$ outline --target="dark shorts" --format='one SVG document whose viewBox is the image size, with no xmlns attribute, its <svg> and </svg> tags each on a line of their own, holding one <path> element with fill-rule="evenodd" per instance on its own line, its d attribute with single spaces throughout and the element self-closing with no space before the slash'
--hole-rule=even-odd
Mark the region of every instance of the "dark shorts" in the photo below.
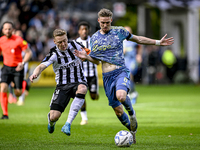
<svg viewBox="0 0 200 150">
<path fill-rule="evenodd" d="M 75 83 L 64 85 L 57 85 L 52 97 L 50 105 L 50 110 L 57 110 L 61 112 L 61 113 L 64 112 L 64 111 L 68 104 L 70 100 L 70 99 L 75 97 L 78 86 L 78 85 L 83 84 L 87 86 L 87 83 L 83 82 L 81 83 Z"/>
<path fill-rule="evenodd" d="M 85 77 L 87 78 L 87 82 L 90 93 L 92 93 L 97 94 L 98 92 L 98 88 L 99 88 L 97 76 L 92 76 L 94 77 Z"/>
<path fill-rule="evenodd" d="M 3 83 L 3 82 L 8 84 L 8 85 L 12 82 L 14 82 L 15 86 L 13 87 L 16 89 L 22 89 L 22 84 L 24 76 L 24 69 L 20 70 L 22 71 L 18 71 L 14 70 L 17 68 L 15 67 L 11 67 L 4 65 L 2 69 L 1 70 L 1 83 Z"/>
<path fill-rule="evenodd" d="M 113 71 L 105 73 L 103 73 L 103 79 L 104 87 L 106 95 L 107 96 L 109 101 L 109 105 L 114 108 L 120 105 L 122 104 L 118 101 L 118 100 L 116 96 L 116 91 L 119 90 L 124 90 L 128 92 L 129 90 L 130 80 L 129 76 L 130 74 L 129 70 L 125 67 L 121 67 L 121 68 L 113 70 Z"/>
</svg>

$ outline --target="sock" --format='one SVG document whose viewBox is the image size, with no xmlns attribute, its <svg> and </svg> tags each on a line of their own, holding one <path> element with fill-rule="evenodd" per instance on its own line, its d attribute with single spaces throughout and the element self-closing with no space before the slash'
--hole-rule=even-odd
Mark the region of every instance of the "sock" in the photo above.
<svg viewBox="0 0 200 150">
<path fill-rule="evenodd" d="M 121 116 L 117 116 L 119 120 L 120 120 L 122 124 L 130 130 L 130 121 L 127 114 L 124 112 Z"/>
<path fill-rule="evenodd" d="M 75 97 L 71 105 L 70 110 L 68 116 L 67 122 L 71 124 L 72 122 L 75 118 L 78 112 L 82 106 L 85 100 L 86 99 L 82 98 Z"/>
<path fill-rule="evenodd" d="M 22 86 L 22 91 L 24 94 L 25 89 L 26 91 L 27 82 L 24 80 L 23 79 Z"/>
<path fill-rule="evenodd" d="M 8 102 L 7 93 L 3 92 L 0 93 L 1 101 L 1 105 L 3 113 L 3 115 L 7 115 L 8 117 Z"/>
<path fill-rule="evenodd" d="M 81 116 L 82 120 L 88 120 L 87 115 L 87 111 L 81 111 L 80 114 L 81 112 Z"/>
<path fill-rule="evenodd" d="M 19 98 L 19 101 L 24 102 L 25 96 L 25 92 L 23 92 Z"/>
<path fill-rule="evenodd" d="M 122 103 L 125 108 L 128 112 L 130 116 L 134 114 L 134 111 L 129 97 L 127 96 L 126 95 L 126 100 L 123 102 Z"/>
</svg>

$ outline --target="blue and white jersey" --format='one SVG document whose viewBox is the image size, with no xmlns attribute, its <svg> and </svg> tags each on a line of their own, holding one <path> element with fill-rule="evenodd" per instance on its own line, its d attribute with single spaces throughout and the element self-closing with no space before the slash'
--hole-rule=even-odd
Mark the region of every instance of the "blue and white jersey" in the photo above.
<svg viewBox="0 0 200 150">
<path fill-rule="evenodd" d="M 136 60 L 137 48 L 139 45 L 137 43 L 130 41 L 124 40 L 123 43 L 123 47 L 125 52 L 124 56 L 125 60 L 125 64 L 128 69 L 130 70 L 133 75 L 135 75 L 137 72 L 138 65 Z"/>
<path fill-rule="evenodd" d="M 87 82 L 86 78 L 84 75 L 82 66 L 82 62 L 78 57 L 74 55 L 74 50 L 76 49 L 80 51 L 82 50 L 80 45 L 78 44 L 74 41 L 68 43 L 68 48 L 64 51 L 59 50 L 57 46 L 54 46 L 46 56 L 41 63 L 48 67 L 48 66 L 52 64 L 53 66 L 53 70 L 55 73 L 56 74 L 55 79 L 57 84 L 64 84 L 80 82 Z"/>
<path fill-rule="evenodd" d="M 125 52 L 124 57 L 125 55 L 125 59 L 133 59 L 131 60 L 136 59 L 137 50 L 138 44 L 134 42 L 125 40 L 123 42 L 123 47 Z"/>
<path fill-rule="evenodd" d="M 125 66 L 124 56 L 123 51 L 123 40 L 126 39 L 128 40 L 131 36 L 131 34 L 123 27 L 117 27 L 111 26 L 111 30 L 107 33 L 103 35 L 99 32 L 101 31 L 97 31 L 91 38 L 90 45 L 91 43 L 91 51 L 90 56 L 93 58 L 113 64 L 117 65 L 118 66 Z"/>
</svg>

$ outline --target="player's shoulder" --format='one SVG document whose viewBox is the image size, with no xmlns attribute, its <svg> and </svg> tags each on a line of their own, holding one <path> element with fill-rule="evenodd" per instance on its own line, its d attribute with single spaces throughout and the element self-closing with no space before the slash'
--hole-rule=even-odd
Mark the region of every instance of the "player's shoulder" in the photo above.
<svg viewBox="0 0 200 150">
<path fill-rule="evenodd" d="M 84 49 L 84 46 L 79 42 L 75 40 L 70 40 L 72 41 L 68 41 L 68 45 L 69 49 L 73 48 L 76 49 L 80 49 L 82 46 Z"/>
<path fill-rule="evenodd" d="M 57 51 L 57 47 L 55 46 L 53 47 L 52 47 L 47 55 L 52 56 L 52 55 L 56 55 Z"/>
</svg>

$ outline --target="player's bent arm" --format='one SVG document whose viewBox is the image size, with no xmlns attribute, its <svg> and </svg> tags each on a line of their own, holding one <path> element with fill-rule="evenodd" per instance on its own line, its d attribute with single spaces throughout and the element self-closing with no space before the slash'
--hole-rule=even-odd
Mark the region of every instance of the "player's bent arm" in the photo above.
<svg viewBox="0 0 200 150">
<path fill-rule="evenodd" d="M 25 63 L 29 61 L 32 57 L 32 52 L 30 48 L 29 47 L 24 51 L 25 53 L 25 57 L 24 55 L 23 63 Z"/>
<path fill-rule="evenodd" d="M 32 83 L 33 81 L 33 80 L 37 78 L 41 73 L 41 72 L 47 68 L 47 66 L 43 64 L 38 65 L 34 70 L 33 73 L 29 78 Z"/>
<path fill-rule="evenodd" d="M 29 61 L 30 60 L 32 56 L 32 52 L 29 47 L 24 51 L 25 53 L 25 55 L 22 62 L 18 63 L 18 65 L 15 70 L 17 71 L 21 71 L 23 68 L 25 63 Z"/>
</svg>

